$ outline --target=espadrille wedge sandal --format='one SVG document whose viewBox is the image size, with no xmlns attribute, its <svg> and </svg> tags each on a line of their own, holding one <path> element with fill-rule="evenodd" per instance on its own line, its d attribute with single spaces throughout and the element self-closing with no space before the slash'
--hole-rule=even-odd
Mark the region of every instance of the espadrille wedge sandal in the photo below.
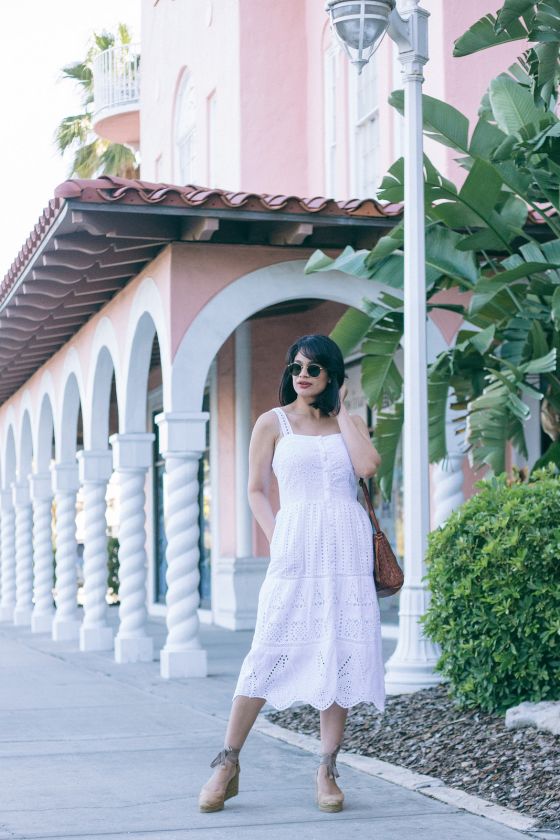
<svg viewBox="0 0 560 840">
<path fill-rule="evenodd" d="M 234 769 L 233 775 L 226 779 L 221 787 L 217 785 L 209 787 L 210 781 L 203 786 L 200 792 L 199 799 L 199 810 L 206 813 L 219 811 L 223 809 L 225 800 L 238 795 L 240 770 L 239 757 L 240 750 L 229 747 L 226 747 L 214 758 L 210 765 L 213 768 L 221 765 L 226 768 Z"/>
</svg>

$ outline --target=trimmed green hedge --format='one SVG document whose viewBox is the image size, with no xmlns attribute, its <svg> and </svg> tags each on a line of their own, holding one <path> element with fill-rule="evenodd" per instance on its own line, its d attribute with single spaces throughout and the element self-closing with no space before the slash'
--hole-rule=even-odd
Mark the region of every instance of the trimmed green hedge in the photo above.
<svg viewBox="0 0 560 840">
<path fill-rule="evenodd" d="M 452 695 L 461 706 L 501 712 L 520 702 L 560 698 L 560 479 L 549 469 L 536 471 L 527 483 L 510 483 L 505 475 L 476 483 L 478 492 L 449 517 L 445 525 L 430 534 L 427 558 L 427 578 L 432 601 L 423 620 L 426 635 L 441 646 L 442 653 L 437 668 L 449 682 Z"/>
</svg>

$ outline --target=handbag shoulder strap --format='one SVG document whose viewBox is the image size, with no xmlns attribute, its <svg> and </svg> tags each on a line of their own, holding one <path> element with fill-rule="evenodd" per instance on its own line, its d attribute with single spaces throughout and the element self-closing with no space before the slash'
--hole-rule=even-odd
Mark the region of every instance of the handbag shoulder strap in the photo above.
<svg viewBox="0 0 560 840">
<path fill-rule="evenodd" d="M 359 484 L 362 490 L 370 518 L 376 532 L 380 532 L 381 530 L 380 526 L 375 513 L 369 492 L 367 485 L 363 478 L 360 477 Z"/>
</svg>

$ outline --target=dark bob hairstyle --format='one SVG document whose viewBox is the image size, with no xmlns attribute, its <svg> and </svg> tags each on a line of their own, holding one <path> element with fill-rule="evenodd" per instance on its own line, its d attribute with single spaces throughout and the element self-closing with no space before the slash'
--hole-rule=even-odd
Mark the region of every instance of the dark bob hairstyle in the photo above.
<svg viewBox="0 0 560 840">
<path fill-rule="evenodd" d="M 286 356 L 286 365 L 279 388 L 279 399 L 280 405 L 288 405 L 296 400 L 297 394 L 293 386 L 292 377 L 287 368 L 294 360 L 295 356 L 299 352 L 311 361 L 318 363 L 325 368 L 331 381 L 317 397 L 311 407 L 318 408 L 323 415 L 338 414 L 340 410 L 340 403 L 339 390 L 345 380 L 345 369 L 343 357 L 337 344 L 327 336 L 319 334 L 301 336 L 289 349 Z"/>
</svg>

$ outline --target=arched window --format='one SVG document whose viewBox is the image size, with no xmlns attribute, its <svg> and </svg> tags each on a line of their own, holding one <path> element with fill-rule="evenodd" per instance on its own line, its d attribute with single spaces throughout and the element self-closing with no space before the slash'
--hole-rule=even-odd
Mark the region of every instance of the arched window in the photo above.
<svg viewBox="0 0 560 840">
<path fill-rule="evenodd" d="M 379 138 L 379 111 L 377 54 L 374 54 L 360 75 L 351 72 L 351 94 L 350 99 L 352 111 L 351 120 L 353 127 L 353 193 L 360 198 L 374 198 L 380 182 Z"/>
<path fill-rule="evenodd" d="M 181 80 L 176 100 L 174 140 L 175 150 L 175 179 L 182 185 L 196 183 L 197 150 L 195 93 L 191 73 L 185 71 Z"/>
<path fill-rule="evenodd" d="M 325 158 L 324 176 L 325 182 L 325 195 L 331 198 L 336 196 L 337 121 L 337 81 L 338 47 L 332 42 L 324 52 L 324 71 L 323 75 L 324 93 L 324 124 Z"/>
</svg>

